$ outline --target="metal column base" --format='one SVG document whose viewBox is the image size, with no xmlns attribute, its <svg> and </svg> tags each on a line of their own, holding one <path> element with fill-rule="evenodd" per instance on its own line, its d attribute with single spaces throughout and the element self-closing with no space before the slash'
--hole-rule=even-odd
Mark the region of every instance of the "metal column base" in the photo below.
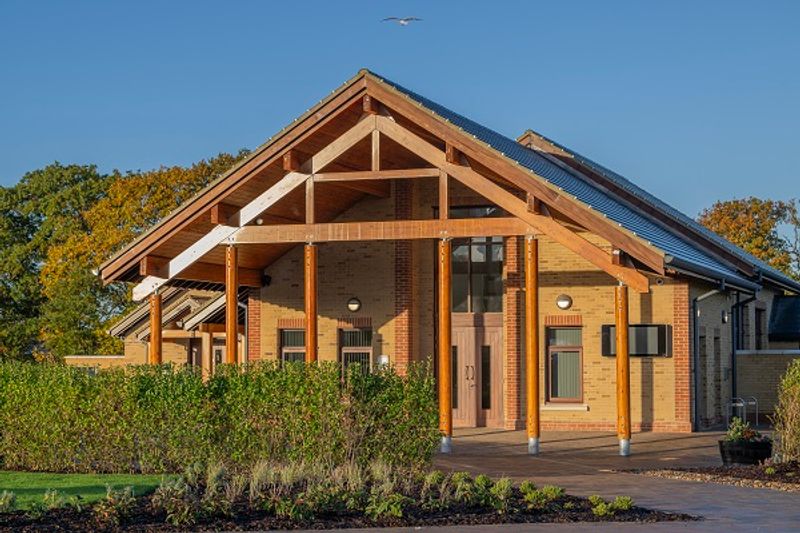
<svg viewBox="0 0 800 533">
<path fill-rule="evenodd" d="M 528 454 L 533 455 L 539 455 L 540 451 L 540 441 L 539 437 L 529 437 L 528 442 Z"/>
<path fill-rule="evenodd" d="M 448 454 L 452 452 L 452 437 L 448 436 L 442 436 L 441 440 L 440 451 L 442 453 Z"/>
<path fill-rule="evenodd" d="M 619 439 L 619 455 L 626 457 L 630 455 L 630 439 Z"/>
</svg>

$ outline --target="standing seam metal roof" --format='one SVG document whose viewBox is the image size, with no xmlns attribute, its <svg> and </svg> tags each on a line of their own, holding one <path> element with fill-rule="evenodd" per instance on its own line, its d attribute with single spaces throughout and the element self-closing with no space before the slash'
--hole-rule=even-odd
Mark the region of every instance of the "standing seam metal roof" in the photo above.
<svg viewBox="0 0 800 533">
<path fill-rule="evenodd" d="M 754 284 L 720 261 L 703 251 L 692 243 L 675 235 L 616 197 L 555 164 L 535 151 L 510 138 L 479 124 L 385 78 L 373 73 L 378 78 L 401 93 L 500 153 L 518 163 L 600 213 L 689 267 L 696 266 L 703 274 L 712 273 L 725 282 L 751 288 Z M 659 209 L 667 205 L 659 200 Z"/>
</svg>

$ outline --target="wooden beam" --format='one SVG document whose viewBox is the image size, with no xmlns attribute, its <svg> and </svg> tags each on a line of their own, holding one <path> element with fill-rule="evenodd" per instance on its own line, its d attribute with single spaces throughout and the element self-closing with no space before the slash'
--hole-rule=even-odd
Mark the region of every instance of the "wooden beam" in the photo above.
<svg viewBox="0 0 800 533">
<path fill-rule="evenodd" d="M 626 285 L 620 284 L 615 289 L 614 299 L 615 305 L 616 355 L 616 387 L 617 409 L 617 431 L 620 444 L 620 455 L 627 456 L 630 452 L 631 425 L 630 414 L 630 374 L 629 345 L 628 294 Z"/>
<path fill-rule="evenodd" d="M 528 441 L 528 452 L 532 455 L 539 455 L 540 433 L 540 403 L 539 370 L 540 366 L 539 345 L 539 317 L 538 240 L 531 236 L 525 238 L 524 258 L 525 278 L 525 346 L 526 368 L 526 395 L 527 409 L 526 422 Z"/>
<path fill-rule="evenodd" d="M 212 224 L 223 225 L 227 225 L 229 220 L 241 209 L 237 206 L 220 202 L 211 207 L 210 214 L 210 220 Z"/>
<path fill-rule="evenodd" d="M 302 165 L 300 161 L 299 154 L 296 150 L 290 149 L 283 155 L 282 166 L 285 171 L 300 171 Z"/>
<path fill-rule="evenodd" d="M 225 266 L 221 265 L 204 262 L 195 262 L 181 272 L 177 279 L 221 283 L 225 283 Z M 140 274 L 144 275 L 161 276 L 165 275 L 165 267 L 169 262 L 168 258 L 156 256 L 147 256 L 140 261 Z M 239 268 L 240 285 L 250 287 L 260 288 L 263 284 L 263 278 L 262 271 L 255 269 Z"/>
<path fill-rule="evenodd" d="M 201 324 L 200 334 L 201 338 L 201 373 L 204 381 L 210 378 L 213 372 L 213 363 L 212 350 L 213 342 L 212 333 L 203 327 L 205 324 Z"/>
<path fill-rule="evenodd" d="M 315 221 L 315 208 L 314 185 L 314 181 L 311 176 L 306 180 L 305 191 L 305 224 L 313 224 Z"/>
<path fill-rule="evenodd" d="M 114 281 L 126 272 L 144 255 L 152 251 L 177 232 L 185 229 L 206 213 L 212 205 L 240 186 L 247 183 L 267 168 L 275 164 L 279 164 L 285 150 L 303 142 L 327 126 L 344 112 L 360 101 L 367 85 L 364 77 L 359 77 L 355 82 L 344 87 L 324 100 L 279 134 L 263 147 L 258 149 L 239 165 L 199 194 L 192 202 L 188 202 L 122 251 L 103 263 L 99 269 L 104 285 Z"/>
<path fill-rule="evenodd" d="M 438 246 L 438 334 L 438 380 L 439 428 L 442 436 L 441 451 L 448 454 L 451 450 L 452 426 L 452 374 L 451 305 L 452 245 L 450 239 L 441 239 Z"/>
<path fill-rule="evenodd" d="M 462 163 L 459 151 L 451 144 L 447 142 L 445 149 L 445 157 L 447 162 L 453 164 L 460 164 Z"/>
<path fill-rule="evenodd" d="M 380 170 L 380 153 L 381 155 L 380 146 L 380 135 L 379 131 L 375 130 L 372 132 L 371 157 L 371 170 L 375 172 Z"/>
<path fill-rule="evenodd" d="M 443 171 L 439 170 L 439 220 L 445 220 L 449 219 L 449 182 L 447 174 Z M 503 236 L 507 236 L 509 234 L 503 234 Z"/>
<path fill-rule="evenodd" d="M 144 256 L 139 263 L 139 274 L 142 276 L 159 276 L 163 275 L 164 270 L 170 260 L 167 258 L 155 256 Z"/>
<path fill-rule="evenodd" d="M 438 177 L 440 172 L 439 168 L 417 168 L 415 169 L 385 170 L 353 171 L 347 172 L 330 172 L 314 174 L 313 178 L 315 182 L 349 182 L 379 180 L 402 179 L 427 178 Z"/>
<path fill-rule="evenodd" d="M 664 270 L 663 252 L 584 204 L 572 196 L 565 194 L 559 188 L 490 147 L 476 141 L 457 129 L 454 125 L 446 122 L 377 80 L 367 78 L 368 91 L 383 103 L 449 144 L 455 149 L 501 176 L 515 186 L 533 194 L 547 205 L 575 221 L 588 230 L 600 236 L 629 253 L 657 273 L 663 274 Z"/>
<path fill-rule="evenodd" d="M 432 239 L 445 237 L 456 238 L 487 236 L 513 236 L 529 234 L 533 229 L 526 222 L 514 217 L 497 218 L 430 220 L 406 220 L 304 224 L 257 226 L 248 226 L 240 229 L 231 237 L 231 242 L 238 244 L 264 244 L 318 242 L 338 242 L 355 241 Z"/>
<path fill-rule="evenodd" d="M 318 265 L 317 246 L 313 244 L 306 244 L 304 248 L 304 298 L 305 320 L 305 349 L 306 347 L 305 359 L 306 363 L 313 363 L 317 361 L 318 339 L 317 340 L 318 326 L 318 304 L 317 269 Z"/>
<path fill-rule="evenodd" d="M 379 102 L 375 101 L 369 94 L 365 94 L 362 101 L 362 108 L 364 113 L 371 114 L 379 114 Z"/>
<path fill-rule="evenodd" d="M 225 295 L 226 308 L 225 310 L 226 356 L 225 360 L 227 364 L 236 364 L 238 361 L 238 290 L 239 286 L 238 279 L 238 251 L 235 246 L 230 245 L 226 247 L 226 272 Z"/>
<path fill-rule="evenodd" d="M 376 115 L 369 115 L 360 121 L 350 129 L 317 153 L 308 161 L 303 166 L 303 171 L 310 173 L 318 173 L 326 166 L 332 162 L 353 146 L 372 133 L 376 128 Z"/>
<path fill-rule="evenodd" d="M 444 153 L 411 132 L 393 122 L 382 117 L 377 117 L 380 131 L 400 144 L 408 148 L 430 163 L 437 166 L 462 183 L 488 200 L 529 224 L 541 233 L 547 234 L 566 247 L 617 279 L 626 283 L 639 292 L 649 292 L 649 279 L 633 268 L 613 264 L 609 254 L 551 218 L 546 216 L 530 212 L 526 201 L 521 200 L 469 167 L 453 164 L 446 161 Z"/>
<path fill-rule="evenodd" d="M 175 257 L 169 261 L 165 271 L 159 276 L 149 275 L 133 288 L 133 301 L 140 301 L 178 275 L 236 232 L 238 228 L 251 222 L 264 211 L 276 203 L 288 193 L 293 190 L 307 179 L 308 175 L 303 173 L 291 172 L 229 218 L 230 225 L 217 225 L 212 230 Z"/>
<path fill-rule="evenodd" d="M 149 299 L 150 325 L 150 339 L 149 341 L 148 360 L 151 365 L 158 365 L 162 364 L 163 345 L 162 338 L 162 295 L 159 293 L 152 293 Z"/>
</svg>

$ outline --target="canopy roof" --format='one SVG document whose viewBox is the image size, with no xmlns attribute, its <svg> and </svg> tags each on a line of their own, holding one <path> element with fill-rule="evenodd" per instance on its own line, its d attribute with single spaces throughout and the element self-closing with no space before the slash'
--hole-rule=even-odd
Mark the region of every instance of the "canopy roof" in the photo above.
<svg viewBox="0 0 800 533">
<path fill-rule="evenodd" d="M 375 150 L 367 133 L 380 132 L 380 168 L 384 173 L 411 168 L 421 171 L 441 169 L 491 200 L 504 203 L 503 208 L 518 207 L 495 186 L 528 196 L 529 203 L 542 207 L 523 212 L 510 210 L 535 232 L 546 232 L 621 280 L 636 280 L 636 271 L 653 274 L 674 270 L 749 291 L 757 290 L 763 281 L 794 291 L 800 291 L 799 283 L 767 266 L 613 172 L 531 131 L 517 142 L 375 74 L 364 69 L 184 205 L 101 266 L 103 281 L 150 281 L 140 295 L 164 283 L 172 285 L 194 281 L 221 282 L 224 262 L 222 244 L 235 241 L 237 223 L 240 229 L 259 223 L 261 240 L 244 240 L 239 259 L 245 285 L 257 286 L 265 268 L 298 242 L 286 237 L 287 231 L 297 227 L 296 233 L 332 229 L 307 226 L 306 195 L 299 185 L 317 172 L 340 173 L 368 170 Z M 368 195 L 389 196 L 388 179 L 375 175 L 375 179 L 344 182 L 329 180 L 316 184 L 314 223 L 328 223 Z M 572 230 L 594 232 L 624 254 L 628 262 L 610 265 Z M 372 122 L 364 118 L 367 111 L 377 114 Z M 211 246 L 197 247 L 204 238 Z M 271 226 L 281 238 L 270 236 Z"/>
</svg>

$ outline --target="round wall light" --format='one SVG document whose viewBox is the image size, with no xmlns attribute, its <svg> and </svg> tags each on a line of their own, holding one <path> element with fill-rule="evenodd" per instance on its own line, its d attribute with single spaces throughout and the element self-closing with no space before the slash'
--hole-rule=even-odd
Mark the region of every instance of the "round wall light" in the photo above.
<svg viewBox="0 0 800 533">
<path fill-rule="evenodd" d="M 573 301 L 570 295 L 562 294 L 557 297 L 556 302 L 557 307 L 562 310 L 568 310 L 572 305 Z"/>
<path fill-rule="evenodd" d="M 361 303 L 359 299 L 355 297 L 353 297 L 349 299 L 347 303 L 347 307 L 350 312 L 354 312 L 354 313 L 360 310 L 362 304 Z"/>
</svg>

